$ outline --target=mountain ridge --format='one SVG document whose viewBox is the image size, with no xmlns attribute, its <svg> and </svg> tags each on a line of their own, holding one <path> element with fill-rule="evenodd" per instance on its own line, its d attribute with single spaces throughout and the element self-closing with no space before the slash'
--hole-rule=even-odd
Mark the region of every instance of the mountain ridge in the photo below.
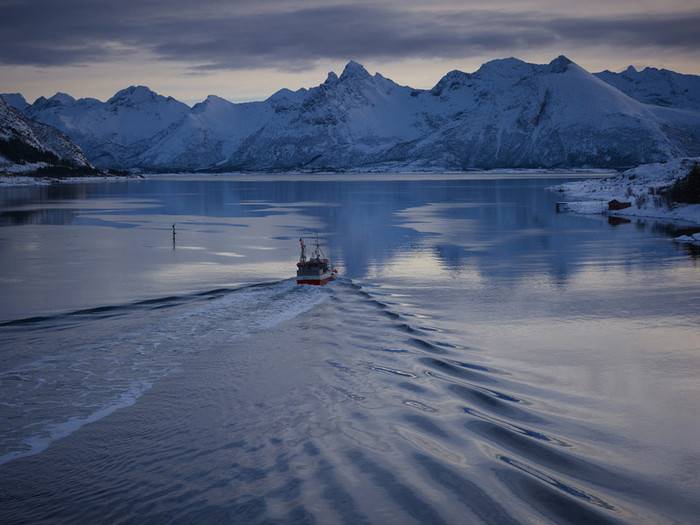
<svg viewBox="0 0 700 525">
<path fill-rule="evenodd" d="M 0 98 L 0 172 L 8 171 L 29 172 L 40 169 L 68 172 L 72 171 L 93 173 L 97 171 L 89 162 L 79 147 L 71 141 L 69 137 L 58 130 L 46 124 L 29 119 L 13 106 L 7 103 L 4 98 Z"/>
<path fill-rule="evenodd" d="M 630 65 L 623 72 L 615 73 L 607 70 L 594 74 L 598 77 L 639 101 L 654 105 L 700 110 L 700 76 L 678 73 L 670 70 L 647 67 L 640 71 Z"/>
<path fill-rule="evenodd" d="M 699 77 L 646 68 L 641 75 L 632 67 L 620 73 L 603 72 L 591 74 L 563 55 L 546 64 L 531 64 L 513 57 L 486 62 L 473 74 L 455 70 L 446 73 L 430 90 L 402 86 L 376 72 L 373 76 L 359 63 L 350 60 L 340 75 L 330 72 L 323 84 L 294 91 L 282 88 L 262 102 L 233 103 L 212 94 L 191 108 L 171 97 L 160 95 L 144 86 L 129 86 L 103 103 L 94 99 L 76 99 L 60 93 L 48 99 L 41 97 L 23 110 L 26 115 L 60 129 L 83 147 L 90 160 L 99 166 L 151 170 L 229 170 L 350 169 L 391 164 L 429 169 L 607 167 L 616 168 L 700 153 L 700 103 Z M 652 104 L 660 87 L 664 86 L 663 103 Z"/>
</svg>

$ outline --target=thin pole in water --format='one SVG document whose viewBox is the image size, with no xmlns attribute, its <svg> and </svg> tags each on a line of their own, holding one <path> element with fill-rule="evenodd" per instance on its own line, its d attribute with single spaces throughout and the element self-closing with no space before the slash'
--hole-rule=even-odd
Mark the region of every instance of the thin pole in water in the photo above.
<svg viewBox="0 0 700 525">
<path fill-rule="evenodd" d="M 176 247 L 176 230 L 175 223 L 173 223 L 172 226 L 172 247 L 174 251 Z"/>
</svg>

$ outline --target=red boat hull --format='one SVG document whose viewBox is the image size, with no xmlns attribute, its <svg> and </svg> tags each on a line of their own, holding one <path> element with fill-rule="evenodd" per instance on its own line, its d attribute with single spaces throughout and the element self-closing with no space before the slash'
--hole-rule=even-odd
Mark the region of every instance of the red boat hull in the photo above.
<svg viewBox="0 0 700 525">
<path fill-rule="evenodd" d="M 297 278 L 297 284 L 302 285 L 324 285 L 331 281 L 335 279 L 335 275 L 331 275 L 324 278 L 315 279 L 311 278 Z"/>
</svg>

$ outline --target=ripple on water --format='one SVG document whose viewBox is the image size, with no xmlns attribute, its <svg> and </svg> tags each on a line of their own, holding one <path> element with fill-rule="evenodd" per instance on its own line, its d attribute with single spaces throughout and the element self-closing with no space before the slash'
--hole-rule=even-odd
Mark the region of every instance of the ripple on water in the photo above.
<svg viewBox="0 0 700 525">
<path fill-rule="evenodd" d="M 324 289 L 297 288 L 290 282 L 254 287 L 244 293 L 221 289 L 185 297 L 170 297 L 133 307 L 150 337 L 131 347 L 122 319 L 104 317 L 125 307 L 83 313 L 78 323 L 91 319 L 96 338 L 114 338 L 115 342 L 92 347 L 112 368 L 123 360 L 129 366 L 113 370 L 113 375 L 138 372 L 163 360 L 181 363 L 184 355 L 191 356 L 186 367 L 155 382 L 156 388 L 122 416 L 134 425 L 111 427 L 108 453 L 98 424 L 80 462 L 61 473 L 71 483 L 54 492 L 41 455 L 30 464 L 42 473 L 9 490 L 14 503 L 0 514 L 40 521 L 52 512 L 72 521 L 135 521 L 144 515 L 155 521 L 310 522 L 374 523 L 381 522 L 589 523 L 637 523 L 629 497 L 643 500 L 652 492 L 652 485 L 583 453 L 591 448 L 562 430 L 572 428 L 552 414 L 536 410 L 543 403 L 526 385 L 512 380 L 507 370 L 471 362 L 466 347 L 444 341 L 445 333 L 408 324 L 409 316 L 372 299 L 372 294 L 343 281 Z M 34 372 L 19 368 L 7 373 L 5 384 L 34 382 Z M 82 378 L 96 373 L 95 360 L 74 360 L 73 369 Z M 76 322 L 76 315 L 48 321 L 30 321 L 38 326 Z M 55 370 L 65 369 L 66 356 L 56 355 Z M 17 494 L 32 494 L 22 509 Z M 99 475 L 108 471 L 111 481 Z M 625 498 L 617 498 L 624 486 Z"/>
</svg>

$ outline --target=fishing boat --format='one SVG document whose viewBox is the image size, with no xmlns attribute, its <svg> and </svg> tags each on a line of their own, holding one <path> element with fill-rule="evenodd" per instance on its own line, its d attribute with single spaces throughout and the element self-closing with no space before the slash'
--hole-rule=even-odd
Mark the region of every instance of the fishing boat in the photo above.
<svg viewBox="0 0 700 525">
<path fill-rule="evenodd" d="M 302 285 L 324 285 L 333 280 L 337 275 L 337 270 L 331 267 L 330 261 L 320 248 L 318 238 L 316 238 L 314 249 L 309 258 L 306 255 L 306 245 L 302 237 L 299 240 L 301 251 L 299 261 L 297 264 L 297 284 Z"/>
</svg>

